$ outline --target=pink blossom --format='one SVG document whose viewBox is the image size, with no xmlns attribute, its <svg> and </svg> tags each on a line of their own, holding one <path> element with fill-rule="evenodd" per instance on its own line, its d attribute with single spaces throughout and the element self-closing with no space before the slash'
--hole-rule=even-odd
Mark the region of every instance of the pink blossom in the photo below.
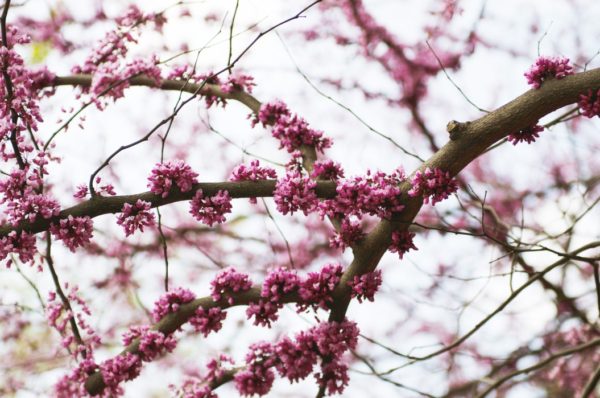
<svg viewBox="0 0 600 398">
<path fill-rule="evenodd" d="M 359 331 L 355 322 L 345 320 L 341 322 L 322 322 L 311 330 L 315 344 L 319 352 L 322 356 L 330 356 L 339 358 L 343 354 L 349 350 L 356 348 Z"/>
<path fill-rule="evenodd" d="M 89 243 L 93 235 L 93 222 L 91 218 L 87 216 L 83 217 L 74 217 L 70 214 L 68 218 L 59 220 L 58 223 L 51 224 L 50 231 L 56 239 L 62 240 L 64 245 L 71 251 L 74 252 L 78 247 L 83 246 Z"/>
<path fill-rule="evenodd" d="M 401 260 L 404 254 L 410 250 L 418 250 L 416 246 L 413 243 L 414 233 L 407 231 L 393 231 L 392 234 L 392 242 L 390 246 L 389 250 L 394 253 L 398 253 Z"/>
<path fill-rule="evenodd" d="M 195 294 L 189 290 L 179 287 L 162 295 L 154 304 L 154 308 L 152 312 L 153 321 L 158 322 L 165 316 L 170 313 L 176 312 L 182 304 L 188 303 L 192 301 L 196 298 Z"/>
<path fill-rule="evenodd" d="M 155 225 L 155 215 L 149 211 L 151 207 L 151 203 L 138 199 L 134 205 L 127 203 L 124 204 L 121 214 L 117 218 L 117 224 L 123 227 L 127 236 L 132 235 L 137 230 L 144 231 L 144 227 L 151 227 Z"/>
<path fill-rule="evenodd" d="M 272 126 L 272 136 L 280 141 L 280 148 L 284 148 L 290 153 L 300 149 L 304 145 L 314 147 L 317 151 L 322 153 L 324 150 L 332 145 L 331 140 L 323 137 L 323 132 L 315 130 L 310 128 L 305 120 L 297 115 L 292 115 L 286 105 L 280 101 L 276 101 L 262 105 L 257 115 L 254 116 L 251 123 L 254 127 L 259 121 L 264 126 Z"/>
<path fill-rule="evenodd" d="M 314 343 L 312 339 L 312 334 L 301 332 L 296 337 L 296 342 L 286 337 L 279 341 L 274 347 L 274 353 L 278 359 L 276 368 L 280 375 L 287 378 L 292 382 L 298 381 L 307 377 L 312 372 L 314 365 L 317 361 L 317 356 L 315 351 L 310 348 Z"/>
<path fill-rule="evenodd" d="M 248 319 L 254 318 L 254 325 L 258 325 L 262 326 L 271 327 L 271 322 L 278 320 L 278 312 L 283 306 L 283 304 L 271 302 L 266 300 L 260 299 L 258 303 L 253 302 L 249 304 L 246 310 L 246 315 Z"/>
<path fill-rule="evenodd" d="M 205 337 L 212 332 L 218 332 L 222 326 L 222 322 L 226 317 L 227 314 L 218 307 L 214 307 L 206 310 L 202 307 L 198 307 L 193 316 L 189 319 L 189 323 L 193 326 L 196 332 L 202 333 Z"/>
<path fill-rule="evenodd" d="M 234 377 L 235 386 L 240 394 L 244 396 L 256 395 L 265 395 L 270 391 L 275 377 L 274 372 L 270 369 L 273 365 L 275 361 L 273 357 L 273 348 L 271 344 L 265 342 L 261 342 L 250 345 L 250 350 L 246 357 L 246 362 L 247 366 L 246 370 L 237 373 Z"/>
<path fill-rule="evenodd" d="M 361 219 L 365 213 L 382 218 L 390 218 L 393 212 L 401 212 L 404 208 L 400 201 L 400 197 L 401 191 L 398 185 L 405 180 L 405 175 L 403 169 L 397 169 L 392 174 L 387 174 L 379 171 L 374 173 L 368 170 L 366 176 L 359 176 L 339 182 L 336 188 L 337 194 L 335 198 L 323 201 L 319 206 L 319 210 L 322 216 L 328 216 L 335 217 L 339 215 L 348 216 L 355 216 Z"/>
<path fill-rule="evenodd" d="M 568 58 L 564 57 L 550 57 L 540 56 L 527 72 L 524 73 L 528 83 L 536 89 L 538 89 L 544 81 L 554 78 L 561 79 L 568 75 L 573 75 L 573 69 Z"/>
<path fill-rule="evenodd" d="M 149 183 L 147 185 L 154 194 L 159 195 L 165 198 L 169 195 L 174 184 L 178 187 L 181 192 L 186 192 L 192 189 L 193 184 L 197 183 L 197 178 L 198 174 L 193 171 L 190 166 L 179 160 L 177 161 L 171 161 L 164 163 L 157 163 L 151 174 L 148 178 Z"/>
<path fill-rule="evenodd" d="M 232 294 L 246 291 L 252 287 L 252 283 L 247 275 L 236 271 L 233 267 L 230 267 L 218 273 L 211 283 L 211 296 L 215 302 L 225 299 L 231 305 L 233 305 L 234 301 Z"/>
<path fill-rule="evenodd" d="M 34 256 L 36 252 L 36 236 L 23 231 L 19 232 L 15 231 L 11 231 L 8 235 L 0 238 L 0 261 L 5 259 L 9 254 L 14 253 L 19 256 L 19 260 L 25 263 L 33 261 Z M 9 260 L 7 266 L 11 265 L 13 261 Z"/>
<path fill-rule="evenodd" d="M 6 212 L 9 216 L 8 219 L 14 226 L 18 225 L 21 221 L 27 221 L 32 223 L 37 220 L 38 215 L 45 219 L 49 219 L 58 216 L 60 212 L 60 206 L 56 200 L 45 194 L 34 194 L 32 193 L 17 200 L 8 202 Z"/>
<path fill-rule="evenodd" d="M 228 192 L 220 189 L 215 196 L 209 197 L 204 197 L 201 188 L 196 193 L 191 202 L 190 212 L 195 219 L 211 227 L 215 223 L 219 224 L 227 221 L 224 215 L 230 213 L 232 208 L 231 203 L 231 198 Z"/>
<path fill-rule="evenodd" d="M 310 272 L 307 277 L 302 283 L 299 292 L 302 302 L 298 306 L 300 310 L 304 310 L 309 306 L 316 308 L 328 309 L 328 304 L 333 301 L 331 295 L 339 282 L 342 274 L 342 266 L 338 264 L 327 264 L 318 272 Z"/>
<path fill-rule="evenodd" d="M 362 239 L 365 235 L 359 222 L 346 219 L 343 219 L 341 223 L 339 231 L 330 240 L 330 246 L 332 247 L 339 248 L 343 250 L 347 247 L 353 245 Z"/>
<path fill-rule="evenodd" d="M 358 276 L 359 275 L 354 276 L 353 280 L 348 282 L 348 285 L 352 288 L 351 296 L 357 298 L 360 303 L 365 299 L 373 302 L 375 293 L 377 292 L 382 282 L 381 271 L 377 270 Z"/>
<path fill-rule="evenodd" d="M 252 89 L 255 85 L 254 80 L 252 76 L 241 74 L 236 75 L 230 75 L 225 82 L 220 85 L 221 90 L 226 93 L 231 93 L 235 91 L 244 91 L 248 93 L 252 93 Z"/>
<path fill-rule="evenodd" d="M 328 395 L 338 394 L 342 394 L 349 382 L 348 371 L 348 366 L 340 361 L 336 360 L 322 364 L 321 371 L 315 375 L 318 385 L 324 387 Z"/>
<path fill-rule="evenodd" d="M 300 280 L 296 273 L 283 268 L 277 268 L 269 273 L 263 284 L 261 292 L 261 296 L 266 299 L 273 302 L 281 302 L 283 296 L 291 293 L 297 290 L 300 284 Z"/>
<path fill-rule="evenodd" d="M 318 203 L 318 199 L 315 190 L 316 186 L 316 182 L 307 177 L 304 177 L 299 171 L 288 171 L 284 178 L 277 181 L 276 187 L 274 193 L 274 200 L 279 211 L 285 215 L 289 213 L 292 214 L 296 211 L 301 210 L 306 216 L 316 208 Z"/>
<path fill-rule="evenodd" d="M 535 124 L 522 129 L 517 132 L 512 133 L 508 135 L 507 140 L 515 145 L 521 142 L 526 142 L 529 144 L 536 141 L 537 138 L 539 138 L 539 133 L 543 131 L 545 127 Z"/>
<path fill-rule="evenodd" d="M 99 368 L 108 392 L 117 395 L 122 395 L 122 390 L 119 385 L 124 381 L 131 380 L 137 377 L 141 370 L 142 363 L 140 359 L 137 355 L 128 352 L 109 359 L 100 364 Z"/>
<path fill-rule="evenodd" d="M 327 160 L 323 161 L 316 161 L 313 166 L 313 170 L 311 174 L 312 178 L 323 180 L 329 180 L 336 181 L 344 177 L 344 172 L 339 163 L 335 162 L 331 160 Z"/>
<path fill-rule="evenodd" d="M 451 176 L 449 172 L 445 172 L 438 168 L 432 170 L 428 167 L 423 172 L 419 170 L 416 172 L 411 181 L 412 189 L 408 191 L 408 195 L 412 197 L 422 196 L 425 204 L 430 203 L 434 205 L 439 202 L 448 198 L 450 194 L 455 193 L 458 187 L 456 180 L 455 181 Z"/>
<path fill-rule="evenodd" d="M 262 167 L 259 160 L 252 160 L 249 167 L 243 164 L 238 165 L 233 170 L 229 179 L 231 181 L 256 181 L 268 179 L 274 179 L 278 177 L 275 170 L 271 168 L 267 167 Z"/>
<path fill-rule="evenodd" d="M 600 116 L 600 88 L 595 92 L 589 89 L 587 93 L 580 95 L 580 99 L 578 103 L 580 110 L 581 114 L 589 118 L 593 118 L 595 116 Z"/>
<path fill-rule="evenodd" d="M 123 336 L 123 344 L 127 346 L 137 339 L 139 339 L 139 352 L 138 354 L 142 361 L 152 361 L 158 356 L 163 355 L 165 351 L 169 352 L 173 351 L 177 344 L 176 339 L 171 335 L 165 335 L 161 332 L 156 330 L 151 330 L 149 326 L 145 325 L 141 326 L 132 326 Z"/>
</svg>

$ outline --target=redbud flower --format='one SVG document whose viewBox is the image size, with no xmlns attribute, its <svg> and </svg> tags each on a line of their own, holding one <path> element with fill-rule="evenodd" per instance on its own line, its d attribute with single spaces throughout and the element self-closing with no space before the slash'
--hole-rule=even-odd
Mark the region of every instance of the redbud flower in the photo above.
<svg viewBox="0 0 600 398">
<path fill-rule="evenodd" d="M 569 59 L 565 57 L 550 57 L 540 56 L 527 72 L 524 73 L 528 83 L 536 89 L 538 89 L 544 81 L 554 78 L 561 79 L 566 76 L 573 74 L 572 66 L 569 63 Z"/>
</svg>

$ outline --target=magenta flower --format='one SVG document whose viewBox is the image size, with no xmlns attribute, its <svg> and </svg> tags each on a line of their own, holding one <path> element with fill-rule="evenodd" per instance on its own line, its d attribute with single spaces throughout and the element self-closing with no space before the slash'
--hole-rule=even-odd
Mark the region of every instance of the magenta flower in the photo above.
<svg viewBox="0 0 600 398">
<path fill-rule="evenodd" d="M 194 293 L 187 289 L 179 287 L 164 294 L 154 303 L 154 307 L 152 313 L 152 317 L 155 322 L 159 321 L 166 315 L 177 311 L 181 305 L 193 301 L 196 297 Z"/>
<path fill-rule="evenodd" d="M 191 202 L 190 212 L 195 219 L 211 227 L 215 223 L 219 224 L 227 221 L 224 215 L 230 213 L 232 208 L 231 203 L 231 198 L 227 191 L 221 190 L 215 195 L 211 197 L 204 197 L 201 188 L 196 193 Z"/>
<path fill-rule="evenodd" d="M 162 196 L 164 198 L 168 196 L 175 184 L 181 192 L 186 192 L 192 189 L 193 184 L 197 183 L 197 178 L 198 174 L 193 171 L 190 166 L 179 160 L 165 163 L 157 163 L 151 174 L 148 178 L 149 183 L 147 185 L 154 194 Z"/>
<path fill-rule="evenodd" d="M 581 94 L 580 99 L 578 103 L 580 110 L 581 114 L 589 118 L 593 118 L 595 116 L 600 116 L 600 89 L 595 92 L 590 89 L 586 94 Z"/>
<path fill-rule="evenodd" d="M 239 273 L 234 268 L 230 267 L 218 273 L 213 281 L 211 281 L 211 296 L 215 302 L 225 299 L 231 306 L 234 302 L 232 294 L 249 290 L 253 286 L 247 274 Z"/>
<path fill-rule="evenodd" d="M 351 297 L 357 298 L 359 302 L 362 302 L 363 300 L 374 301 L 374 296 L 378 290 L 382 282 L 381 271 L 377 270 L 358 276 L 354 276 L 353 280 L 348 282 L 348 285 L 352 288 Z"/>
<path fill-rule="evenodd" d="M 544 81 L 554 78 L 561 79 L 568 75 L 573 75 L 573 69 L 568 58 L 564 57 L 550 57 L 540 56 L 527 72 L 524 73 L 528 83 L 536 89 L 538 89 Z"/>
<path fill-rule="evenodd" d="M 193 326 L 196 332 L 202 333 L 205 337 L 212 332 L 218 332 L 222 326 L 222 322 L 226 317 L 227 314 L 218 307 L 214 307 L 206 310 L 202 307 L 198 307 L 193 316 L 189 319 L 189 323 Z"/>
<path fill-rule="evenodd" d="M 515 145 L 521 142 L 526 142 L 529 144 L 533 143 L 539 137 L 539 133 L 543 131 L 545 127 L 535 124 L 522 129 L 517 132 L 509 134 L 507 138 L 508 141 Z"/>
<path fill-rule="evenodd" d="M 149 211 L 151 208 L 151 203 L 138 199 L 134 205 L 127 203 L 124 204 L 121 214 L 117 218 L 117 224 L 123 227 L 127 236 L 132 235 L 136 230 L 144 231 L 144 227 L 151 227 L 155 225 L 155 215 Z"/>
<path fill-rule="evenodd" d="M 276 187 L 274 193 L 274 200 L 279 211 L 285 215 L 289 213 L 292 214 L 297 211 L 302 211 L 306 216 L 316 208 L 318 204 L 318 199 L 315 190 L 316 186 L 316 182 L 307 177 L 304 177 L 299 171 L 288 171 L 284 178 L 277 181 Z"/>
<path fill-rule="evenodd" d="M 416 246 L 413 243 L 414 233 L 407 231 L 393 231 L 392 234 L 392 242 L 389 248 L 390 252 L 397 253 L 402 260 L 404 254 L 410 250 L 418 250 Z"/>
<path fill-rule="evenodd" d="M 55 223 L 51 224 L 50 231 L 55 238 L 61 240 L 66 247 L 73 252 L 79 247 L 89 243 L 93 235 L 93 222 L 91 218 L 87 216 L 83 217 L 74 217 L 70 214 L 67 219 L 62 219 Z"/>
<path fill-rule="evenodd" d="M 425 204 L 430 203 L 434 205 L 439 202 L 448 198 L 450 194 L 455 193 L 458 187 L 456 180 L 455 181 L 451 176 L 449 172 L 445 172 L 438 168 L 432 170 L 428 167 L 423 171 L 418 170 L 415 174 L 411 181 L 412 189 L 408 191 L 408 195 L 412 197 L 422 196 Z"/>
</svg>

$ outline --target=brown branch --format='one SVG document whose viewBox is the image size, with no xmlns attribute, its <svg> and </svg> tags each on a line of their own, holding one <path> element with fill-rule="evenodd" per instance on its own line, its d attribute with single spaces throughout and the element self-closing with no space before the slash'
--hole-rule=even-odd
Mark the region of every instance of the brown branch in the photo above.
<svg viewBox="0 0 600 398">
<path fill-rule="evenodd" d="M 194 184 L 189 192 L 172 191 L 165 199 L 149 191 L 137 194 L 106 197 L 96 197 L 61 211 L 59 216 L 48 219 L 37 219 L 33 222 L 24 221 L 15 227 L 8 224 L 0 225 L 0 237 L 6 236 L 13 231 L 26 231 L 30 233 L 37 233 L 47 230 L 52 223 L 70 216 L 76 217 L 87 216 L 94 218 L 101 215 L 121 212 L 125 203 L 134 203 L 139 199 L 150 203 L 153 208 L 176 202 L 191 200 L 199 188 L 209 196 L 215 195 L 219 190 L 226 190 L 232 198 L 271 197 L 275 188 L 276 180 L 263 180 L 259 181 L 226 182 L 204 183 Z M 330 181 L 317 181 L 316 196 L 323 198 L 333 198 L 336 193 L 335 183 Z"/>
<path fill-rule="evenodd" d="M 152 326 L 152 330 L 156 330 L 166 335 L 170 335 L 176 331 L 188 321 L 194 314 L 197 309 L 201 307 L 206 310 L 217 307 L 224 309 L 236 306 L 247 305 L 253 302 L 257 302 L 261 297 L 261 286 L 254 286 L 250 290 L 232 294 L 233 304 L 228 304 L 226 297 L 216 303 L 210 296 L 199 298 L 191 302 L 181 305 L 176 312 L 168 314 L 157 323 Z M 98 395 L 106 386 L 101 374 L 98 370 L 97 372 L 89 376 L 85 382 L 85 388 L 91 396 Z M 136 339 L 122 351 L 120 355 L 127 353 L 136 354 L 139 352 L 139 339 Z M 294 293 L 282 297 L 281 303 L 290 303 L 299 301 L 298 295 Z M 228 377 L 224 378 L 219 385 L 231 380 L 235 371 L 227 373 Z"/>
</svg>

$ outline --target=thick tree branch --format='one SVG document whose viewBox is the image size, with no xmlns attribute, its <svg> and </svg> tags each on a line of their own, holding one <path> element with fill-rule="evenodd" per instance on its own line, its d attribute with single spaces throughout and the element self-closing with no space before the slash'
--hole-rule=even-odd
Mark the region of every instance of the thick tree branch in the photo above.
<svg viewBox="0 0 600 398">
<path fill-rule="evenodd" d="M 64 210 L 60 212 L 59 216 L 48 219 L 38 219 L 33 222 L 23 221 L 16 227 L 7 224 L 0 226 L 0 237 L 8 235 L 12 231 L 19 231 L 24 230 L 30 233 L 37 233 L 47 230 L 52 222 L 71 216 L 75 217 L 88 216 L 93 218 L 101 215 L 121 212 L 125 203 L 134 203 L 138 200 L 149 202 L 153 208 L 176 202 L 191 200 L 198 189 L 202 189 L 204 195 L 213 196 L 220 190 L 226 190 L 232 198 L 271 197 L 275 188 L 276 180 L 264 180 L 260 181 L 222 182 L 194 184 L 191 191 L 181 192 L 175 189 L 165 198 L 148 191 L 138 194 L 103 197 L 98 196 Z M 324 198 L 331 198 L 335 196 L 335 183 L 330 181 L 318 181 L 316 189 L 317 196 Z"/>
</svg>

